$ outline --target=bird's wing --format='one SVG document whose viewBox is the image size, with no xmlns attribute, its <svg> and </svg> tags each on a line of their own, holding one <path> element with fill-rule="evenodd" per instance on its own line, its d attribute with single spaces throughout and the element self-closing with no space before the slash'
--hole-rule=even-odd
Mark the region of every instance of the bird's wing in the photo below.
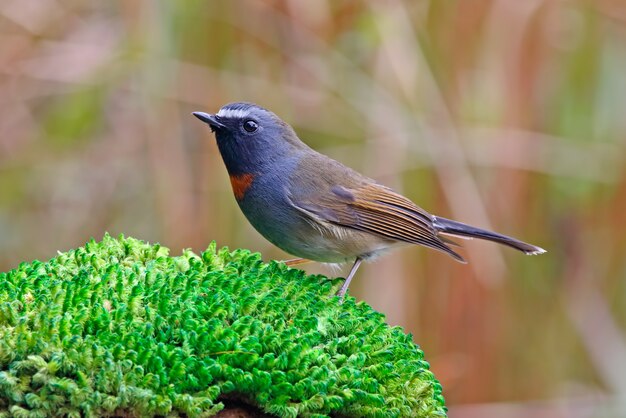
<svg viewBox="0 0 626 418">
<path fill-rule="evenodd" d="M 332 224 L 367 232 L 393 240 L 422 245 L 436 249 L 447 253 L 459 261 L 464 261 L 462 257 L 446 245 L 448 240 L 437 235 L 437 231 L 433 225 L 434 217 L 403 196 L 384 186 L 368 182 L 359 184 L 349 188 L 337 185 L 322 188 L 323 192 L 319 193 L 320 187 L 315 188 L 318 192 L 311 194 L 302 194 L 296 197 L 290 196 L 293 205 L 306 215 Z"/>
</svg>

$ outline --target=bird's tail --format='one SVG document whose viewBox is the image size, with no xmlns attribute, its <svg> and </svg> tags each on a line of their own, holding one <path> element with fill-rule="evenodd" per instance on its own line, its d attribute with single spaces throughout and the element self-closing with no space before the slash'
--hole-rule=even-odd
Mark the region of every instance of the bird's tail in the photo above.
<svg viewBox="0 0 626 418">
<path fill-rule="evenodd" d="M 528 255 L 535 255 L 547 252 L 541 248 L 501 234 L 471 226 L 463 223 L 436 216 L 433 225 L 439 232 L 455 236 L 464 237 L 477 238 L 491 241 L 508 246 L 523 252 Z"/>
</svg>

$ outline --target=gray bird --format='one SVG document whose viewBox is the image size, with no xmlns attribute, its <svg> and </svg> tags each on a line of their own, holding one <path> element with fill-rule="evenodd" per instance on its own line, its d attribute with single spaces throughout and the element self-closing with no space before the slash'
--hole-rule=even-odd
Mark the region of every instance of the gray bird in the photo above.
<svg viewBox="0 0 626 418">
<path fill-rule="evenodd" d="M 312 149 L 300 140 L 292 128 L 273 113 L 255 104 L 238 102 L 225 105 L 215 114 L 193 112 L 195 116 L 209 125 L 216 137 L 218 147 L 229 174 L 234 195 L 243 213 L 256 230 L 272 243 L 286 252 L 305 259 L 331 263 L 353 262 L 348 276 L 337 294 L 342 300 L 354 275 L 362 261 L 371 259 L 393 248 L 410 244 L 421 245 L 441 251 L 464 263 L 463 258 L 449 246 L 453 243 L 445 235 L 483 239 L 506 245 L 527 254 L 540 254 L 546 252 L 541 248 L 507 236 L 430 214 L 405 197 L 387 187 Z"/>
</svg>

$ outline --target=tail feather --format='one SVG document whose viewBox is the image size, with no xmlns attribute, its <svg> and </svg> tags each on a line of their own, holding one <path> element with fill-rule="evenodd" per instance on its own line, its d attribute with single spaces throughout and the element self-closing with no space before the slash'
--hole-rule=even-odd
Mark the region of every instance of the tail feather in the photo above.
<svg viewBox="0 0 626 418">
<path fill-rule="evenodd" d="M 491 241 L 508 246 L 523 252 L 528 255 L 542 254 L 546 252 L 544 249 L 501 234 L 471 226 L 463 223 L 435 216 L 433 225 L 439 232 L 455 236 L 464 237 L 477 238 Z"/>
</svg>

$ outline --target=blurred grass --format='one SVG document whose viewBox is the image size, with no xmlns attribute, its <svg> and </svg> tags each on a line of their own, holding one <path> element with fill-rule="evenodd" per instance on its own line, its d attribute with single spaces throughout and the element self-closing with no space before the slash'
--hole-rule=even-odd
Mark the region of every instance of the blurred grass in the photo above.
<svg viewBox="0 0 626 418">
<path fill-rule="evenodd" d="M 454 416 L 582 416 L 625 416 L 626 390 L 626 260 L 626 175 L 624 169 L 626 129 L 626 6 L 620 0 L 566 1 L 374 2 L 284 1 L 89 2 L 41 0 L 35 5 L 9 0 L 0 3 L 0 234 L 0 271 L 26 260 L 45 258 L 109 231 L 161 242 L 176 251 L 187 246 L 201 251 L 210 242 L 262 251 L 266 258 L 288 258 L 252 230 L 236 207 L 221 160 L 209 131 L 188 114 L 195 110 L 215 111 L 226 102 L 246 100 L 265 105 L 293 125 L 308 144 L 401 191 L 431 212 L 492 228 L 548 248 L 547 256 L 529 258 L 482 242 L 463 243 L 471 263 L 463 267 L 436 253 L 417 248 L 401 250 L 362 268 L 351 290 L 414 334 L 432 362 Z"/>
</svg>

